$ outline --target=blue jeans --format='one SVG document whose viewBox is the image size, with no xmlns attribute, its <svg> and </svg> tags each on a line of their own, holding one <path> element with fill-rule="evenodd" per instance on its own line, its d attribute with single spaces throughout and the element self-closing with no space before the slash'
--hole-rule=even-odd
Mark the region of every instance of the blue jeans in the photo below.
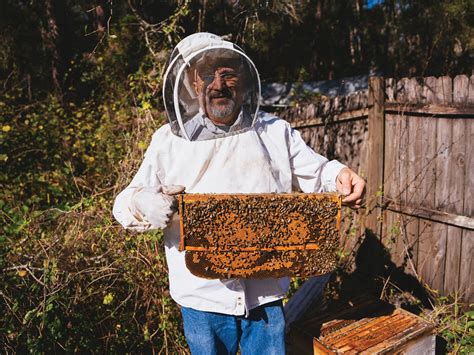
<svg viewBox="0 0 474 355">
<path fill-rule="evenodd" d="M 191 308 L 181 307 L 184 326 L 184 331 L 188 344 L 193 355 L 228 354 L 236 354 L 240 342 L 241 355 L 254 354 L 262 355 L 269 354 L 285 354 L 285 323 L 282 302 L 276 301 L 251 310 L 249 317 L 228 315 L 209 312 L 198 311 Z"/>
</svg>

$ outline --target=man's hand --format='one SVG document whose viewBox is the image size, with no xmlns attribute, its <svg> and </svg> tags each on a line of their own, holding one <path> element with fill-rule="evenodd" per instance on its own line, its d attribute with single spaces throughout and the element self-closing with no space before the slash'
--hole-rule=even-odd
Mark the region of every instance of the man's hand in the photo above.
<svg viewBox="0 0 474 355">
<path fill-rule="evenodd" d="M 352 170 L 346 167 L 341 170 L 338 175 L 336 179 L 336 185 L 337 191 L 342 193 L 345 196 L 342 201 L 344 205 L 357 209 L 361 207 L 362 200 L 365 190 L 365 181 L 358 175 Z"/>
<path fill-rule="evenodd" d="M 169 222 L 172 216 L 177 211 L 177 201 L 175 195 L 181 193 L 185 190 L 184 186 L 176 185 L 166 185 L 168 186 L 148 187 L 139 189 L 134 195 L 132 201 L 132 212 L 135 218 L 146 221 L 151 224 L 155 228 L 165 228 Z"/>
</svg>

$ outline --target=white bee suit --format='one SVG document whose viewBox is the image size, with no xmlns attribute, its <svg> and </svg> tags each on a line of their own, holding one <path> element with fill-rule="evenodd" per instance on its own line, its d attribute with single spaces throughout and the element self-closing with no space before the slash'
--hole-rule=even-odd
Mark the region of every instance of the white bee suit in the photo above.
<svg viewBox="0 0 474 355">
<path fill-rule="evenodd" d="M 237 132 L 225 133 L 213 139 L 191 141 L 185 131 L 186 121 L 192 121 L 195 107 L 186 116 L 177 109 L 170 116 L 170 123 L 163 126 L 154 134 L 142 164 L 129 186 L 117 196 L 114 207 L 114 217 L 126 228 L 143 231 L 151 228 L 151 224 L 133 214 L 133 196 L 137 190 L 164 185 L 184 185 L 187 193 L 242 193 L 291 192 L 294 185 L 305 192 L 321 191 L 323 185 L 335 187 L 335 178 L 344 165 L 336 161 L 330 161 L 317 154 L 306 145 L 297 131 L 293 130 L 287 122 L 258 110 L 258 105 L 254 106 L 255 93 L 250 93 L 246 109 L 253 113 L 252 125 Z M 185 265 L 184 252 L 179 252 L 179 217 L 175 214 L 168 227 L 164 229 L 166 255 L 168 265 L 171 297 L 180 305 L 198 310 L 234 315 L 243 315 L 257 306 L 283 298 L 288 290 L 289 279 L 251 279 L 207 280 L 192 275 Z M 178 102 L 179 90 L 174 82 L 172 89 L 163 88 L 174 94 L 172 100 L 168 98 L 167 109 L 186 106 L 183 102 Z M 213 39 L 213 49 L 221 41 Z M 192 53 L 188 44 L 186 54 Z M 202 42 L 198 50 L 203 51 Z M 181 80 L 179 74 L 176 80 Z M 190 94 L 185 99 L 190 100 Z"/>
</svg>

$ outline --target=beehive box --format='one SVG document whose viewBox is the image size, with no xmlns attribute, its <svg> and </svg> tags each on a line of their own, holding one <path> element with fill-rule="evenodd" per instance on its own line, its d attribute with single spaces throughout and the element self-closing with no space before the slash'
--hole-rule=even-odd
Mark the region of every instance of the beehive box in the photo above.
<svg viewBox="0 0 474 355">
<path fill-rule="evenodd" d="M 316 194 L 296 194 L 184 194 L 179 196 L 179 203 L 181 234 L 180 249 L 186 251 L 185 259 L 187 267 L 194 275 L 208 279 L 223 278 L 260 278 L 290 276 L 308 276 L 328 273 L 335 268 L 337 260 L 336 252 L 339 245 L 339 233 L 341 213 L 341 197 L 336 193 Z"/>
<path fill-rule="evenodd" d="M 435 354 L 435 343 L 434 326 L 418 316 L 379 300 L 363 297 L 346 303 L 339 302 L 334 305 L 324 312 L 311 316 L 306 315 L 305 320 L 296 322 L 293 326 L 289 336 L 290 344 L 293 353 L 303 354 L 307 353 L 322 354 Z"/>
</svg>

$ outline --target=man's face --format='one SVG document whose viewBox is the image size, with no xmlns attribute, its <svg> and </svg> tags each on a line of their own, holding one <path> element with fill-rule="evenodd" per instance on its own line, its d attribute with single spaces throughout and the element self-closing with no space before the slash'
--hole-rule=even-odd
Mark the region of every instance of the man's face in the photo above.
<svg viewBox="0 0 474 355">
<path fill-rule="evenodd" d="M 202 69 L 196 72 L 194 85 L 200 101 L 200 105 L 211 121 L 218 125 L 232 125 L 235 121 L 241 109 L 242 101 L 241 89 L 242 81 L 239 72 L 234 68 L 226 66 L 216 66 L 218 67 Z"/>
</svg>

